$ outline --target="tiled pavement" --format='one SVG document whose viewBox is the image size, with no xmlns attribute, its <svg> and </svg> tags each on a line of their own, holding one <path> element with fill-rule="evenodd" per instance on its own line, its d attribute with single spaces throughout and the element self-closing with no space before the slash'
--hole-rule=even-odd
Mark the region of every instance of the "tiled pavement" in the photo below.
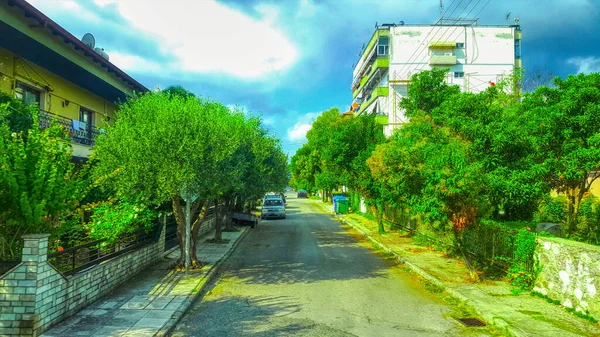
<svg viewBox="0 0 600 337">
<path fill-rule="evenodd" d="M 177 311 L 182 312 L 182 306 L 190 303 L 188 297 L 193 295 L 205 281 L 205 277 L 215 264 L 225 256 L 233 246 L 236 241 L 248 228 L 242 228 L 241 232 L 223 232 L 223 239 L 230 239 L 228 244 L 215 244 L 203 243 L 199 245 L 198 256 L 200 260 L 208 264 L 199 271 L 181 272 L 172 271 L 171 268 L 179 256 L 179 249 L 174 250 L 143 272 L 135 276 L 113 292 L 77 313 L 76 315 L 60 323 L 42 335 L 42 337 L 77 336 L 111 337 L 116 336 L 132 337 L 153 336 L 172 318 Z M 214 231 L 200 238 L 204 241 L 214 237 Z"/>
</svg>

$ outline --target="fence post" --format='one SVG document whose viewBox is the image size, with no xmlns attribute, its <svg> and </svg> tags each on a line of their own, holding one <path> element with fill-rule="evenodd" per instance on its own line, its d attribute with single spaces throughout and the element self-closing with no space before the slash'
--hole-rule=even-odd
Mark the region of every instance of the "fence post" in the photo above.
<svg viewBox="0 0 600 337">
<path fill-rule="evenodd" d="M 165 251 L 166 239 L 166 231 L 167 215 L 165 214 L 163 215 L 162 216 L 162 221 L 161 232 L 158 243 L 159 244 L 158 249 L 159 247 L 159 252 L 162 253 Z"/>
<path fill-rule="evenodd" d="M 5 336 L 33 336 L 38 323 L 36 309 L 39 305 L 37 295 L 40 284 L 40 276 L 43 275 L 43 265 L 45 265 L 47 260 L 48 242 L 49 234 L 29 234 L 23 236 L 24 244 L 22 251 L 22 261 L 19 265 L 9 272 L 3 275 L 0 279 L 0 335 Z"/>
</svg>

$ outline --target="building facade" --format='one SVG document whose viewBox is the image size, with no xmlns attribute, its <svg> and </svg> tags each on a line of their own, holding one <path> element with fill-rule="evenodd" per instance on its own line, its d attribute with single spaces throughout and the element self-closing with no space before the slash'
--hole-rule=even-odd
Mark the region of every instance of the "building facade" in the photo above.
<svg viewBox="0 0 600 337">
<path fill-rule="evenodd" d="M 48 127 L 53 120 L 69 128 L 73 141 L 73 158 L 83 159 L 88 157 L 95 138 L 102 131 L 102 127 L 114 119 L 118 101 L 123 102 L 135 92 L 145 92 L 149 90 L 129 76 L 88 45 L 84 43 L 25 1 L 21 0 L 0 0 L 0 91 L 13 95 L 28 104 L 36 104 L 40 107 L 39 122 L 41 128 Z"/>
<path fill-rule="evenodd" d="M 476 93 L 519 71 L 521 67 L 521 31 L 519 25 L 494 26 L 480 26 L 473 21 L 455 22 L 451 25 L 442 24 L 430 25 L 405 25 L 387 24 L 378 26 L 354 67 L 352 89 L 353 100 L 350 112 L 356 115 L 367 114 L 376 114 L 383 124 L 386 135 L 391 135 L 394 129 L 407 122 L 405 114 L 399 107 L 400 100 L 408 94 L 408 87 L 412 75 L 422 71 L 437 68 L 448 68 L 446 83 L 460 86 L 461 90 Z"/>
</svg>

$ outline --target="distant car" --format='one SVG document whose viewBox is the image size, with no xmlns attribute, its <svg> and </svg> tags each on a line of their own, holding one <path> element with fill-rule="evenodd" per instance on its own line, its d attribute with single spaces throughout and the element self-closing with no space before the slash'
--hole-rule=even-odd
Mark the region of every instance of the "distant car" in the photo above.
<svg viewBox="0 0 600 337">
<path fill-rule="evenodd" d="M 276 218 L 280 218 L 285 219 L 286 215 L 284 202 L 279 195 L 278 198 L 269 198 L 265 199 L 261 211 L 261 219 Z"/>
<path fill-rule="evenodd" d="M 297 198 L 308 198 L 308 195 L 306 190 L 299 190 L 297 193 Z"/>
</svg>

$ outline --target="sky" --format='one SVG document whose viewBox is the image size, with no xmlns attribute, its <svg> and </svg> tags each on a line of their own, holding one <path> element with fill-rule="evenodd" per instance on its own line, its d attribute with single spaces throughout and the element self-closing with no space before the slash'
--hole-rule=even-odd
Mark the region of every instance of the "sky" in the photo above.
<svg viewBox="0 0 600 337">
<path fill-rule="evenodd" d="M 200 96 L 217 100 L 228 106 L 236 106 L 254 114 L 261 114 L 265 125 L 282 140 L 284 151 L 291 156 L 306 140 L 305 136 L 312 122 L 323 111 L 335 107 L 347 112 L 351 102 L 352 64 L 357 61 L 361 46 L 370 39 L 377 23 L 434 24 L 439 18 L 439 0 L 140 0 L 27 0 L 78 38 L 91 32 L 96 38 L 96 47 L 104 48 L 113 63 L 150 89 L 180 85 Z M 505 16 L 510 11 L 511 21 L 517 16 L 523 31 L 522 58 L 526 75 L 540 74 L 564 77 L 573 74 L 600 71 L 600 0 L 444 0 L 445 11 L 458 13 L 479 13 L 479 24 L 506 24 Z"/>
</svg>

